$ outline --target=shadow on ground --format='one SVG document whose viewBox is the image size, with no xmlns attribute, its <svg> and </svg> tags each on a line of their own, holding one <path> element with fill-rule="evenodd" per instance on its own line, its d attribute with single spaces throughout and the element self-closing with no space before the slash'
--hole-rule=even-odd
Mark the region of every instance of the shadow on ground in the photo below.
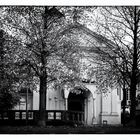
<svg viewBox="0 0 140 140">
<path fill-rule="evenodd" d="M 115 126 L 92 126 L 88 127 L 84 126 L 79 126 L 75 127 L 69 126 L 48 126 L 44 127 L 30 126 L 0 126 L 0 134 L 140 134 L 140 128 L 129 127 Z"/>
</svg>

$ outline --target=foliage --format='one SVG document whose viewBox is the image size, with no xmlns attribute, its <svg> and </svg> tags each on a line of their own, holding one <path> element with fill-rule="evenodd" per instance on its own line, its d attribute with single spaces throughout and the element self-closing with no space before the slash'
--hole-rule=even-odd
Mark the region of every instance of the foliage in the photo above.
<svg viewBox="0 0 140 140">
<path fill-rule="evenodd" d="M 131 118 L 133 119 L 135 118 L 136 100 L 136 87 L 138 83 L 140 69 L 139 68 L 139 57 L 140 51 L 139 46 L 140 26 L 140 8 L 136 6 L 124 6 L 120 7 L 109 7 L 99 8 L 99 12 L 100 12 L 98 19 L 96 21 L 99 27 L 97 31 L 104 36 L 109 39 L 112 40 L 113 44 L 112 45 L 108 43 L 107 46 L 107 51 L 101 48 L 101 54 L 104 54 L 105 58 L 108 58 L 105 60 L 108 66 L 110 66 L 112 72 L 113 69 L 113 77 L 115 74 L 115 76 L 121 84 L 125 82 L 125 83 L 129 88 L 130 90 L 131 106 L 130 110 L 131 114 Z M 106 73 L 110 72 L 110 70 L 109 69 Z"/>
<path fill-rule="evenodd" d="M 71 34 L 69 31 L 65 30 L 68 24 L 63 15 L 56 7 L 20 7 L 13 6 L 9 7 L 1 7 L 1 22 L 3 29 L 13 37 L 19 45 L 16 48 L 14 53 L 16 57 L 15 58 L 14 62 L 17 66 L 19 68 L 18 73 L 20 77 L 21 82 L 27 79 L 25 83 L 28 84 L 28 81 L 31 81 L 32 83 L 37 82 L 40 84 L 39 93 L 40 91 L 40 121 L 45 122 L 46 96 L 46 90 L 48 85 L 62 85 L 71 83 L 75 80 L 79 80 L 79 68 L 80 55 L 78 52 L 78 48 L 76 47 L 77 41 Z"/>
<path fill-rule="evenodd" d="M 10 109 L 15 105 L 18 103 L 19 99 L 19 97 L 17 93 L 17 89 L 15 85 L 16 81 L 17 83 L 17 78 L 15 77 L 15 73 L 13 73 L 14 66 L 13 63 L 12 64 L 9 58 L 10 56 L 10 51 L 7 50 L 11 48 L 9 48 L 7 39 L 5 39 L 7 36 L 2 29 L 1 31 L 0 29 L 0 110 L 5 110 Z"/>
<path fill-rule="evenodd" d="M 11 8 L 5 7 L 2 21 L 4 22 L 3 25 L 6 29 L 7 31 L 11 30 L 11 34 L 21 44 L 17 49 L 16 51 L 17 57 L 18 57 L 16 61 L 22 65 L 30 67 L 33 75 L 39 77 L 37 76 L 41 76 L 42 62 L 42 58 L 41 58 L 43 55 L 46 70 L 47 72 L 47 83 L 55 81 L 55 83 L 60 83 L 60 79 L 66 81 L 68 80 L 65 80 L 72 77 L 77 73 L 72 72 L 79 68 L 78 67 L 77 63 L 78 59 L 75 52 L 79 49 L 73 46 L 76 46 L 76 39 L 73 38 L 69 35 L 65 35 L 69 32 L 64 32 L 62 33 L 67 25 L 67 22 L 62 18 L 64 17 L 59 18 L 54 14 L 53 16 L 43 14 L 45 9 L 44 7 L 9 7 Z M 48 11 L 51 10 L 53 11 L 53 7 L 47 7 Z M 45 24 L 44 22 L 45 19 Z M 44 28 L 45 25 L 45 30 Z"/>
</svg>

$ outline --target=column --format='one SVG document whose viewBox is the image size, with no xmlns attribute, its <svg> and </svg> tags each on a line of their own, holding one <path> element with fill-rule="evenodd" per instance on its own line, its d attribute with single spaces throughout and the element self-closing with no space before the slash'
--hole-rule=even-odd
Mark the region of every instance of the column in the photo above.
<svg viewBox="0 0 140 140">
<path fill-rule="evenodd" d="M 65 98 L 65 110 L 68 110 L 68 98 Z"/>
<path fill-rule="evenodd" d="M 86 99 L 84 99 L 84 122 L 87 123 L 87 118 L 86 114 L 87 110 L 86 103 Z"/>
<path fill-rule="evenodd" d="M 107 97 L 108 99 L 108 93 L 101 93 L 101 115 L 109 114 L 108 113 L 108 106 L 109 108 L 108 103 Z"/>
<path fill-rule="evenodd" d="M 118 106 L 117 97 L 117 89 L 113 89 L 111 92 L 111 115 L 117 115 L 118 114 L 117 111 L 117 104 Z"/>
<path fill-rule="evenodd" d="M 93 114 L 92 123 L 95 124 L 96 124 L 96 109 L 95 98 L 93 98 Z"/>
<path fill-rule="evenodd" d="M 86 101 L 86 109 L 87 107 L 86 112 L 86 124 L 88 124 L 89 115 L 88 112 L 88 104 L 89 100 L 87 98 Z"/>
<path fill-rule="evenodd" d="M 70 88 L 69 90 L 66 86 L 64 89 L 64 93 L 65 105 L 65 110 L 68 110 L 68 97 L 70 90 Z"/>
</svg>

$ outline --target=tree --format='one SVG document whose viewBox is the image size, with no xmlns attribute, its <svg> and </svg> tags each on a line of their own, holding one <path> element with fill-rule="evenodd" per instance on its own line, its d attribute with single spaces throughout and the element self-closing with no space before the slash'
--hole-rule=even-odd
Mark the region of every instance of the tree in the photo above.
<svg viewBox="0 0 140 140">
<path fill-rule="evenodd" d="M 107 38 L 108 38 L 112 41 L 114 45 L 112 45 L 108 43 L 107 46 L 107 51 L 106 51 L 101 48 L 100 47 L 100 52 L 108 57 L 107 61 L 106 61 L 117 73 L 113 73 L 117 76 L 119 72 L 119 75 L 117 79 L 121 78 L 121 84 L 124 80 L 130 89 L 130 93 L 131 103 L 130 112 L 131 120 L 135 120 L 136 100 L 136 87 L 138 83 L 139 73 L 139 57 L 140 51 L 139 46 L 140 26 L 140 11 L 139 7 L 135 6 L 127 6 L 129 7 L 122 6 L 124 7 L 108 7 L 100 8 L 100 10 L 101 16 L 99 16 L 97 21 L 98 25 L 98 32 Z"/>
<path fill-rule="evenodd" d="M 16 105 L 18 103 L 19 99 L 19 97 L 17 93 L 17 89 L 13 86 L 17 80 L 14 76 L 14 74 L 9 70 L 12 70 L 13 66 L 13 62 L 12 64 L 8 59 L 9 55 L 9 52 L 7 52 L 8 47 L 7 44 L 8 43 L 6 39 L 5 38 L 7 37 L 3 30 L 0 30 L 0 110 L 5 110 L 12 109 L 14 105 Z"/>
<path fill-rule="evenodd" d="M 32 73 L 32 77 L 36 77 L 39 85 L 40 104 L 39 105 L 40 116 L 38 124 L 44 127 L 45 123 L 46 101 L 46 94 L 47 86 L 51 83 L 57 85 L 61 85 L 72 82 L 74 79 L 78 79 L 78 74 L 79 68 L 78 66 L 79 58 L 76 53 L 78 49 L 75 47 L 76 41 L 71 35 L 64 31 L 67 24 L 62 13 L 55 7 L 3 7 L 2 10 L 3 11 L 1 17 L 1 23 L 6 31 L 14 37 L 20 45 L 16 48 L 15 52 L 16 56 L 15 63 L 25 68 L 26 69 L 28 67 Z"/>
<path fill-rule="evenodd" d="M 136 87 L 138 82 L 139 76 L 139 57 L 140 53 L 139 49 L 140 23 L 140 11 L 139 7 L 135 6 L 124 6 L 120 7 L 98 7 L 94 12 L 94 19 L 92 15 L 84 19 L 85 21 L 91 19 L 94 27 L 89 27 L 93 29 L 98 33 L 92 32 L 91 33 L 87 27 L 87 29 L 83 29 L 83 26 L 78 25 L 71 28 L 76 28 L 81 30 L 81 29 L 85 30 L 88 35 L 88 37 L 84 37 L 84 40 L 87 40 L 88 43 L 86 44 L 89 48 L 88 49 L 88 56 L 91 61 L 93 61 L 96 66 L 93 70 L 92 74 L 96 75 L 97 81 L 101 88 L 107 86 L 105 87 L 111 86 L 115 83 L 119 83 L 122 87 L 122 88 L 129 87 L 130 90 L 131 106 L 130 110 L 131 114 L 131 120 L 135 120 L 136 100 Z M 123 90 L 124 92 L 124 98 L 125 96 L 125 90 Z M 96 35 L 96 39 L 95 41 L 95 37 Z M 97 42 L 98 39 L 98 44 Z M 97 54 L 99 55 L 94 55 Z"/>
</svg>

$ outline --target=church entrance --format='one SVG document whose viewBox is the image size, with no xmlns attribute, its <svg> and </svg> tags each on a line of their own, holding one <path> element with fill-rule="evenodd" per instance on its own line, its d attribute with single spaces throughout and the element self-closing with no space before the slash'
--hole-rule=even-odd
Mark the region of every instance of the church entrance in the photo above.
<svg viewBox="0 0 140 140">
<path fill-rule="evenodd" d="M 81 87 L 76 87 L 71 91 L 70 92 L 68 98 L 68 110 L 71 111 L 79 111 L 84 112 L 85 110 L 85 101 L 88 97 L 90 93 L 90 91 L 85 89 Z"/>
<path fill-rule="evenodd" d="M 82 114 L 82 116 L 80 117 L 84 122 L 85 123 L 91 123 L 93 115 L 93 104 L 92 95 L 89 89 L 83 87 L 83 88 L 78 86 L 76 87 L 72 90 L 70 92 L 68 98 L 68 111 L 73 112 L 74 114 L 74 111 L 76 115 L 76 113 L 78 114 Z M 73 118 L 77 118 L 75 120 L 79 117 L 74 116 L 76 117 Z M 71 120 L 71 117 L 70 118 Z"/>
<path fill-rule="evenodd" d="M 84 112 L 84 99 L 85 99 L 83 95 L 82 94 L 70 93 L 68 100 L 68 110 L 71 111 L 79 111 Z"/>
</svg>

